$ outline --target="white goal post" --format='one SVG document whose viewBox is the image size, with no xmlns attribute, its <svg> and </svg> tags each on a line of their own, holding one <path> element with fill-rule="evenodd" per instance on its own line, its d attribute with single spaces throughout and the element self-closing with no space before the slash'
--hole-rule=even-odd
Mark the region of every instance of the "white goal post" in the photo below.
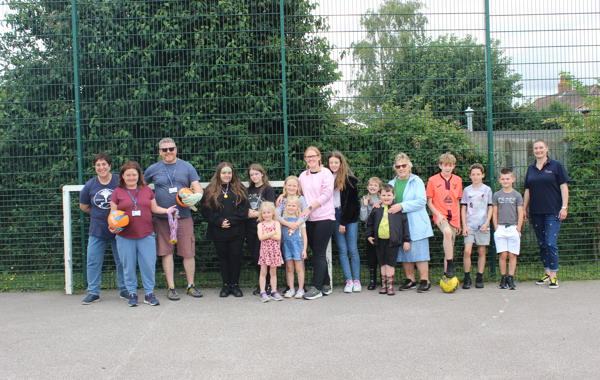
<svg viewBox="0 0 600 380">
<path fill-rule="evenodd" d="M 72 208 L 71 193 L 74 192 L 78 193 L 83 189 L 84 185 L 65 185 L 62 189 L 63 217 L 64 251 L 65 294 L 69 295 L 73 294 L 73 260 L 72 233 L 71 226 L 72 220 L 71 216 Z M 331 240 L 328 245 L 326 256 L 328 265 L 329 278 L 332 279 L 332 265 Z M 283 188 L 283 181 L 270 181 L 271 186 L 275 188 Z M 203 188 L 207 188 L 208 182 L 201 183 Z M 249 186 L 247 182 L 243 182 L 245 186 Z"/>
</svg>

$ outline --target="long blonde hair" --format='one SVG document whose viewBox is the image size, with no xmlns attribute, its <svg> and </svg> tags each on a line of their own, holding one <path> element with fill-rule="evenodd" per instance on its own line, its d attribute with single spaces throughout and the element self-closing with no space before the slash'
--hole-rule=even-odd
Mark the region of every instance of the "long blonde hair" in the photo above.
<svg viewBox="0 0 600 380">
<path fill-rule="evenodd" d="M 286 191 L 286 187 L 287 183 L 291 180 L 295 180 L 297 182 L 298 188 L 297 196 L 303 196 L 300 182 L 298 177 L 293 175 L 289 175 L 284 181 L 282 196 L 284 198 L 286 198 L 290 196 Z"/>
</svg>

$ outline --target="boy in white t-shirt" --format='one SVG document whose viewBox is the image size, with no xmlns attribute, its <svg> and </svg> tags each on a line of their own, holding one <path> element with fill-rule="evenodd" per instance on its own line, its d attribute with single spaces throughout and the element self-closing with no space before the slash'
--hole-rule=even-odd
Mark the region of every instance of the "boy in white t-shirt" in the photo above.
<svg viewBox="0 0 600 380">
<path fill-rule="evenodd" d="M 508 288 L 512 290 L 517 289 L 514 280 L 514 276 L 516 271 L 517 259 L 520 252 L 520 241 L 521 233 L 524 217 L 524 212 L 523 199 L 520 193 L 514 190 L 512 185 L 515 181 L 512 169 L 501 169 L 499 179 L 502 189 L 493 195 L 493 221 L 495 228 L 494 238 L 497 251 L 499 258 L 499 267 L 502 278 L 498 287 L 504 290 Z M 508 276 L 506 262 L 508 257 Z"/>
<path fill-rule="evenodd" d="M 461 219 L 463 223 L 464 249 L 463 265 L 464 267 L 464 278 L 462 288 L 469 289 L 472 284 L 470 273 L 471 269 L 471 256 L 473 244 L 476 244 L 478 249 L 477 273 L 475 283 L 475 288 L 484 288 L 484 283 L 483 274 L 485 269 L 487 249 L 490 241 L 490 224 L 492 216 L 492 192 L 491 188 L 483 183 L 485 175 L 485 168 L 479 163 L 475 163 L 469 169 L 470 177 L 472 184 L 466 187 L 463 191 L 463 196 L 461 199 Z"/>
</svg>

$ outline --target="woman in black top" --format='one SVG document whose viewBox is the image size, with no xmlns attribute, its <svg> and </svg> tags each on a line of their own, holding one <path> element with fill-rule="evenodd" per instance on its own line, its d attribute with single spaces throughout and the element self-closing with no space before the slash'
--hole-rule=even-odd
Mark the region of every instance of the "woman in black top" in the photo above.
<svg viewBox="0 0 600 380">
<path fill-rule="evenodd" d="M 247 190 L 248 194 L 249 206 L 248 219 L 246 222 L 245 234 L 246 242 L 252 261 L 256 265 L 257 275 L 260 271 L 260 267 L 257 263 L 259 258 L 260 242 L 257 235 L 258 211 L 263 201 L 275 202 L 275 190 L 271 187 L 266 173 L 263 167 L 259 164 L 250 164 L 248 171 L 249 186 Z M 258 295 L 259 293 L 258 285 L 253 294 Z M 267 283 L 269 283 L 269 276 L 267 273 Z M 269 288 L 266 292 L 269 293 Z"/>
<path fill-rule="evenodd" d="M 360 292 L 362 289 L 360 281 L 360 259 L 358 251 L 358 219 L 360 211 L 360 206 L 358 198 L 358 180 L 353 174 L 343 154 L 338 151 L 333 151 L 328 159 L 329 168 L 335 177 L 333 199 L 337 226 L 335 234 L 335 239 L 338 247 L 340 258 L 340 262 L 346 281 L 344 292 L 348 293 L 355 292 Z"/>
<path fill-rule="evenodd" d="M 239 287 L 239 282 L 241 262 L 241 256 L 244 234 L 244 225 L 248 215 L 249 204 L 246 190 L 235 172 L 231 163 L 223 162 L 218 165 L 215 173 L 205 191 L 201 209 L 203 216 L 208 220 L 207 236 L 214 243 L 219 260 L 223 286 L 220 292 L 220 297 L 226 297 L 231 294 L 237 297 L 242 297 L 243 293 Z"/>
</svg>

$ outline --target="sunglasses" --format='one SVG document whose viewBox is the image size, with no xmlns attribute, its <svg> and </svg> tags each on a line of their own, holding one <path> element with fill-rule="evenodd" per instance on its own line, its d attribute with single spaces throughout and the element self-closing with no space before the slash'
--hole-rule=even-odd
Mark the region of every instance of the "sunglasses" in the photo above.
<svg viewBox="0 0 600 380">
<path fill-rule="evenodd" d="M 399 165 L 395 165 L 396 170 L 397 169 L 406 168 L 408 167 L 408 164 L 397 164 Z"/>
<path fill-rule="evenodd" d="M 174 152 L 176 148 L 177 147 L 170 147 L 166 148 L 160 148 L 160 149 L 163 153 L 170 152 Z"/>
<path fill-rule="evenodd" d="M 221 173 L 232 173 L 232 170 L 230 169 L 223 169 L 222 168 Z"/>
<path fill-rule="evenodd" d="M 318 157 L 318 155 L 305 155 L 304 158 L 309 159 Z"/>
</svg>

